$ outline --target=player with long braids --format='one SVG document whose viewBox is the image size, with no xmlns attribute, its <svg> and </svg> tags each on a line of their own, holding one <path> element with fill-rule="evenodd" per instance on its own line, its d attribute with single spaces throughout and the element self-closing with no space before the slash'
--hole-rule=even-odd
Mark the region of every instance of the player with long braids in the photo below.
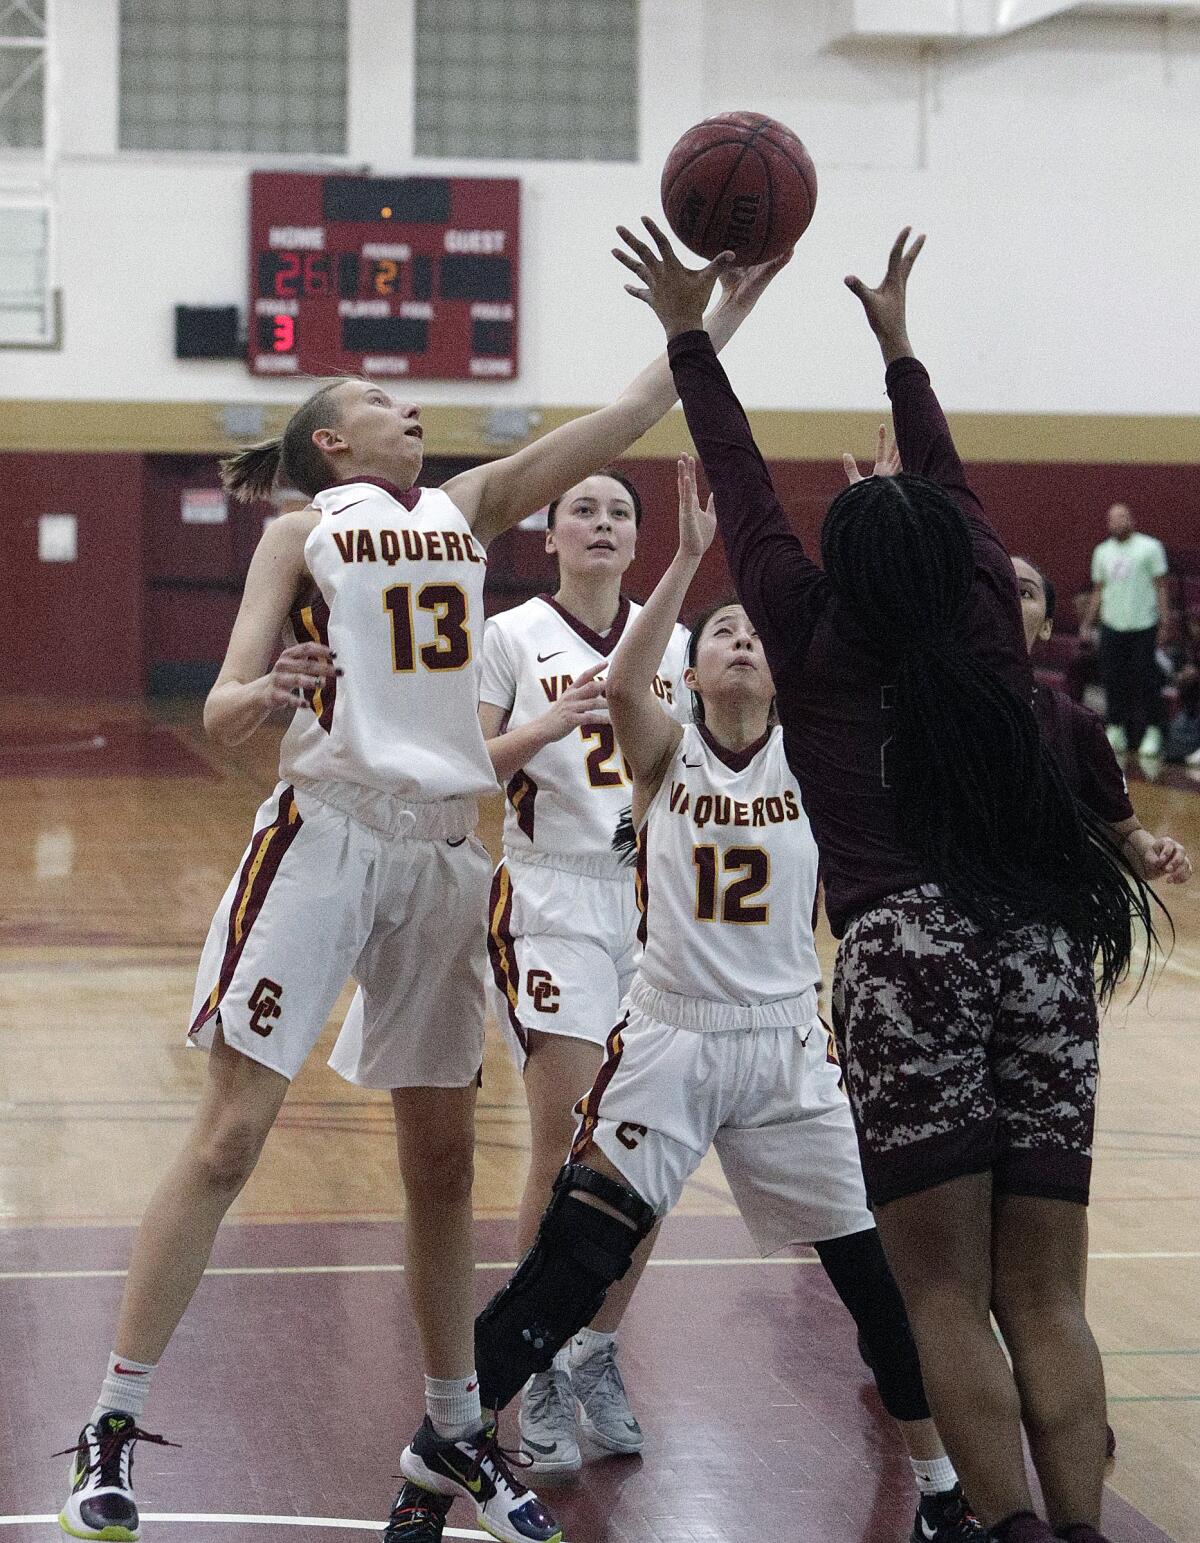
<svg viewBox="0 0 1200 1543">
<path fill-rule="evenodd" d="M 700 506 L 691 456 L 679 461 L 679 549 L 610 667 L 606 691 L 612 722 L 633 774 L 632 804 L 614 845 L 636 853 L 645 950 L 594 1084 L 580 1105 L 581 1124 L 532 1249 L 477 1323 L 477 1350 L 484 1401 L 503 1403 L 535 1360 L 519 1326 L 536 1321 L 547 1338 L 539 1357 L 594 1305 L 596 1240 L 581 1195 L 641 1218 L 633 1230 L 612 1217 L 605 1249 L 632 1257 L 640 1227 L 670 1211 L 711 1146 L 715 1147 L 743 1218 L 764 1256 L 794 1242 L 812 1243 L 834 1288 L 854 1318 L 885 1407 L 899 1423 L 921 1494 L 912 1534 L 915 1543 L 967 1543 L 981 1537 L 929 1415 L 915 1345 L 866 1202 L 853 1124 L 830 1034 L 817 1013 L 818 964 L 812 924 L 817 888 L 817 851 L 773 713 L 774 686 L 756 632 L 740 603 L 709 606 L 692 624 L 683 679 L 694 700 L 695 723 L 683 726 L 665 710 L 655 688 L 687 591 L 717 526 L 711 505 Z"/>
<path fill-rule="evenodd" d="M 481 1411 L 472 1353 L 473 1235 L 471 1199 L 476 1081 L 482 1058 L 489 858 L 474 834 L 478 798 L 497 786 L 477 715 L 486 547 L 491 539 L 623 452 L 670 408 L 676 396 L 666 360 L 659 358 L 609 406 L 576 419 L 514 454 L 461 473 L 436 490 L 418 486 L 423 450 L 419 408 L 360 378 L 325 385 L 297 409 L 282 435 L 234 454 L 224 464 L 225 485 L 239 498 L 266 498 L 277 483 L 300 489 L 312 503 L 271 523 L 256 549 L 224 663 L 205 705 L 205 728 L 220 743 L 239 744 L 282 705 L 295 710 L 281 749 L 279 786 L 258 812 L 250 845 L 217 911 L 201 958 L 188 1040 L 210 1051 L 205 1087 L 190 1135 L 150 1202 L 134 1246 L 109 1366 L 94 1410 L 79 1435 L 61 1527 L 75 1538 L 135 1540 L 140 1532 L 130 1466 L 152 1377 L 204 1272 L 219 1224 L 253 1169 L 289 1088 L 350 976 L 360 985 L 331 1059 L 349 1081 L 391 1091 L 406 1202 L 406 1277 L 424 1352 L 426 1418 L 399 1460 L 407 1480 L 387 1528 L 392 1543 L 438 1537 L 453 1496 L 467 1498 L 482 1525 L 505 1543 L 555 1543 L 559 1525 L 514 1473 Z M 732 336 L 771 275 L 757 268 L 729 287 L 712 317 L 718 338 Z M 730 254 L 693 278 L 703 307 Z M 275 659 L 282 633 L 293 639 Z"/>
<path fill-rule="evenodd" d="M 967 482 L 945 419 L 907 336 L 905 286 L 923 240 L 899 236 L 878 289 L 849 278 L 882 347 L 903 474 L 862 480 L 836 496 L 823 521 L 819 566 L 792 529 L 667 239 L 648 221 L 652 245 L 623 229 L 620 258 L 641 282 L 628 288 L 658 314 L 692 436 L 716 499 L 718 520 L 734 579 L 772 669 L 787 753 L 820 849 L 829 923 L 841 941 L 833 993 L 835 1023 L 854 1105 L 868 1195 L 917 1340 L 931 1409 L 975 1510 L 1003 1543 L 1062 1538 L 1096 1543 L 1105 1455 L 1104 1378 L 1080 1294 L 1096 1088 L 1097 990 L 1105 998 L 1130 968 L 1135 918 L 1152 935 L 1151 896 L 1096 817 L 1073 797 L 1032 713 L 1030 673 L 1012 561 Z M 1021 1422 L 1027 1430 L 1051 1525 L 1036 1515 L 1023 1461 Z M 1013 1359 L 1010 1367 L 990 1327 L 994 1311 Z"/>
</svg>

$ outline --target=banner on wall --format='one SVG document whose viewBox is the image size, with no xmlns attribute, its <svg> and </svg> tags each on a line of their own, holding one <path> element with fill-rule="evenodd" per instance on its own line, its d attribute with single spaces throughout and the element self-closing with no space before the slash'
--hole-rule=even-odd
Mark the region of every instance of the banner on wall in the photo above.
<svg viewBox="0 0 1200 1543">
<path fill-rule="evenodd" d="M 181 500 L 182 522 L 186 524 L 226 524 L 228 517 L 227 495 L 219 488 L 183 489 Z"/>
</svg>

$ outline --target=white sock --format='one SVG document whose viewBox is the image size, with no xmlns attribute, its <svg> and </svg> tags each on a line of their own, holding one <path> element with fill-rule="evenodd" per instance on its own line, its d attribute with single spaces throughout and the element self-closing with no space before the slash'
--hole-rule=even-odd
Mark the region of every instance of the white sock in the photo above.
<svg viewBox="0 0 1200 1543">
<path fill-rule="evenodd" d="M 125 1412 L 137 1419 L 142 1415 L 149 1392 L 155 1365 L 140 1363 L 118 1356 L 114 1353 L 109 1356 L 108 1368 L 92 1418 L 92 1424 L 109 1411 Z"/>
<path fill-rule="evenodd" d="M 617 1336 L 615 1332 L 611 1333 L 584 1328 L 571 1342 L 570 1350 L 572 1364 L 579 1364 L 598 1351 L 611 1347 L 615 1348 Z"/>
<path fill-rule="evenodd" d="M 427 1413 L 438 1434 L 444 1438 L 457 1439 L 481 1430 L 483 1423 L 480 1400 L 478 1377 L 473 1370 L 469 1377 L 458 1379 L 439 1379 L 425 1375 L 425 1400 Z"/>
<path fill-rule="evenodd" d="M 922 1495 L 941 1493 L 952 1490 L 959 1480 L 954 1466 L 948 1455 L 933 1459 L 924 1459 L 910 1458 L 913 1474 L 919 1490 Z"/>
</svg>

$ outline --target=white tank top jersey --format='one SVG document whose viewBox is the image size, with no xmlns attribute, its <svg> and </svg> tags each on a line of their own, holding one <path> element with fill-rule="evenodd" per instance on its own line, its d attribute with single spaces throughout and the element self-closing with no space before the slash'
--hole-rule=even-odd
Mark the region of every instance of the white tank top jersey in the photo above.
<svg viewBox="0 0 1200 1543">
<path fill-rule="evenodd" d="M 645 948 L 638 976 L 655 990 L 710 1002 L 750 1007 L 799 996 L 817 985 L 821 974 L 811 930 L 818 883 L 818 853 L 796 782 L 785 760 L 782 729 L 774 726 L 763 740 L 738 754 L 718 746 L 702 725 L 688 725 L 639 832 L 638 878 Z"/>
<path fill-rule="evenodd" d="M 557 860 L 574 870 L 612 876 L 622 871 L 622 864 L 612 851 L 612 838 L 622 813 L 631 803 L 631 781 L 609 724 L 575 731 L 538 751 L 507 784 L 503 841 L 507 855 L 552 864 Z M 548 597 L 538 597 L 489 618 L 484 640 L 481 700 L 506 710 L 510 729 L 539 717 L 587 669 L 613 656 L 640 606 L 623 597 L 614 624 L 604 637 L 593 632 Z M 688 632 L 677 624 L 653 687 L 664 707 L 682 721 L 691 715 L 681 677 L 686 663 Z"/>
<path fill-rule="evenodd" d="M 312 500 L 321 517 L 305 543 L 305 560 L 317 588 L 294 608 L 290 620 L 294 637 L 328 644 L 345 674 L 309 694 L 312 711 L 296 711 L 281 747 L 280 774 L 287 781 L 352 783 L 415 802 L 487 795 L 497 787 L 477 716 L 486 556 L 459 509 L 443 491 L 417 488 L 402 490 L 371 478 L 326 489 Z"/>
</svg>

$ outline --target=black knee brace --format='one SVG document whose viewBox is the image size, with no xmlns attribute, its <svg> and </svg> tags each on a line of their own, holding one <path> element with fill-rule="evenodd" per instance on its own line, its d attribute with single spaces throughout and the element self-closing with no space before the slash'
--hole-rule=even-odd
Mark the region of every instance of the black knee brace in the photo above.
<svg viewBox="0 0 1200 1543">
<path fill-rule="evenodd" d="M 626 1274 L 638 1244 L 652 1229 L 657 1219 L 654 1210 L 629 1188 L 584 1165 L 567 1164 L 560 1173 L 533 1244 L 512 1277 L 479 1314 L 475 1326 L 476 1365 L 484 1408 L 501 1409 L 532 1374 L 549 1368 L 556 1352 L 598 1313 L 609 1287 Z M 591 1194 L 619 1213 L 616 1217 L 578 1197 Z"/>
<path fill-rule="evenodd" d="M 916 1348 L 898 1287 L 888 1266 L 877 1231 L 873 1228 L 814 1246 L 829 1279 L 858 1326 L 860 1351 L 872 1372 L 884 1407 L 896 1420 L 911 1421 L 930 1417 Z"/>
</svg>

